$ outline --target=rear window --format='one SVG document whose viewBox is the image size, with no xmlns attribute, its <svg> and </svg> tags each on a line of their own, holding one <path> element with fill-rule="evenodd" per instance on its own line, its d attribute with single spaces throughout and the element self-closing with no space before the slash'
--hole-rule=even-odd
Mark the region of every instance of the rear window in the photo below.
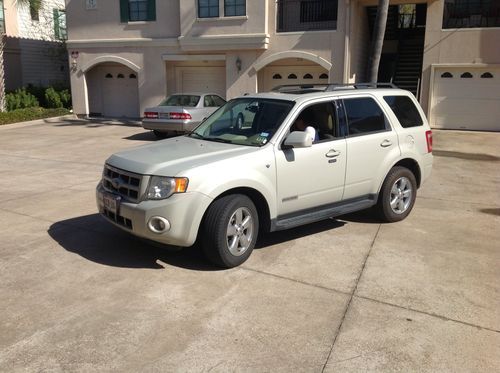
<svg viewBox="0 0 500 373">
<path fill-rule="evenodd" d="M 407 128 L 421 126 L 423 125 L 423 121 L 421 116 L 412 100 L 406 96 L 384 96 L 384 99 L 390 107 L 396 116 L 400 123 L 403 128 Z"/>
<path fill-rule="evenodd" d="M 385 116 L 382 110 L 376 102 L 371 98 L 366 97 L 364 98 L 354 98 L 344 99 L 344 103 L 348 125 L 348 135 L 357 135 L 378 132 L 387 130 L 387 128 Z"/>
<path fill-rule="evenodd" d="M 159 106 L 178 106 L 191 107 L 195 107 L 197 106 L 200 99 L 200 96 L 196 95 L 172 95 L 165 99 Z"/>
</svg>

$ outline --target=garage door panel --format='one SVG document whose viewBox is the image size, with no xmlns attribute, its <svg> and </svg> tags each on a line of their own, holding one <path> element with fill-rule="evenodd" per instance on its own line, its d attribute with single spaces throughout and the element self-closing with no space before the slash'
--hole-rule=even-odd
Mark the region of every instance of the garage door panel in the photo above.
<svg viewBox="0 0 500 373">
<path fill-rule="evenodd" d="M 226 80 L 225 73 L 226 75 L 225 67 L 182 67 L 177 69 L 177 86 L 179 92 L 205 92 L 216 93 L 222 97 L 226 97 Z"/>
<path fill-rule="evenodd" d="M 435 70 L 435 76 L 433 84 L 433 97 L 431 111 L 431 125 L 437 128 L 479 130 L 500 131 L 500 69 L 496 67 L 485 68 L 460 67 L 462 68 L 439 68 Z M 462 78 L 461 75 L 466 72 L 472 74 L 474 78 Z M 453 77 L 444 79 L 441 75 L 445 72 L 451 73 Z M 486 72 L 492 73 L 493 78 L 480 78 Z"/>
</svg>

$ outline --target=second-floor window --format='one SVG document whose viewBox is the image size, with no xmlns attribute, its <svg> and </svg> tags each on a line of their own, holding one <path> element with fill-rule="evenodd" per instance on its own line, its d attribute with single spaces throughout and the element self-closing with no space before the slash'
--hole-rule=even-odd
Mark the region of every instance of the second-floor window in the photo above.
<svg viewBox="0 0 500 373">
<path fill-rule="evenodd" d="M 66 16 L 66 14 L 65 10 L 55 9 L 53 10 L 54 22 L 54 26 L 55 38 L 59 40 L 67 40 Z"/>
<path fill-rule="evenodd" d="M 228 17 L 233 16 L 245 16 L 246 14 L 246 0 L 225 0 L 224 3 L 224 16 Z"/>
<path fill-rule="evenodd" d="M 219 0 L 198 0 L 198 17 L 201 18 L 208 18 L 219 17 Z"/>
<path fill-rule="evenodd" d="M 223 16 L 225 17 L 246 16 L 246 0 L 198 0 L 198 18 L 216 18 L 220 17 L 221 11 L 221 7 L 223 7 Z"/>
<path fill-rule="evenodd" d="M 496 0 L 445 0 L 443 18 L 443 29 L 456 28 L 496 27 L 500 27 L 500 1 Z"/>
<path fill-rule="evenodd" d="M 121 22 L 153 21 L 157 20 L 156 19 L 156 0 L 120 0 L 120 12 Z"/>
<path fill-rule="evenodd" d="M 5 23 L 3 1 L 4 0 L 0 0 L 0 33 L 5 33 Z"/>
<path fill-rule="evenodd" d="M 319 30 L 335 30 L 337 25 L 338 0 L 277 0 L 277 32 L 283 32 L 306 31 Z"/>
</svg>

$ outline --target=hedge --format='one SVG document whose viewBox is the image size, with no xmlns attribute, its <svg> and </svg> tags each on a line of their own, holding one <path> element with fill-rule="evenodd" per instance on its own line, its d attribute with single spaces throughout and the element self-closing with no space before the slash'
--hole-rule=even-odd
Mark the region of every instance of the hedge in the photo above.
<svg viewBox="0 0 500 373">
<path fill-rule="evenodd" d="M 0 112 L 0 125 L 28 121 L 45 118 L 61 116 L 65 115 L 70 114 L 69 110 L 64 108 L 50 109 L 46 109 L 38 107 L 31 107 L 33 108 L 19 109 L 8 112 Z"/>
</svg>

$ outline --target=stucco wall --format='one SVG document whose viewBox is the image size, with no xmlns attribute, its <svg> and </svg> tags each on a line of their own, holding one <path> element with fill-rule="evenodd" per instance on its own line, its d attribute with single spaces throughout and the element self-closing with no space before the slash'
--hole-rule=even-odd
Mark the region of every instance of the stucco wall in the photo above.
<svg viewBox="0 0 500 373">
<path fill-rule="evenodd" d="M 63 10 L 65 7 L 65 0 L 44 0 L 39 11 L 39 20 L 32 20 L 29 7 L 28 5 L 17 4 L 17 20 L 18 34 L 16 35 L 22 38 L 26 38 L 38 40 L 56 40 L 54 28 L 54 20 L 53 9 L 59 9 Z"/>
</svg>

